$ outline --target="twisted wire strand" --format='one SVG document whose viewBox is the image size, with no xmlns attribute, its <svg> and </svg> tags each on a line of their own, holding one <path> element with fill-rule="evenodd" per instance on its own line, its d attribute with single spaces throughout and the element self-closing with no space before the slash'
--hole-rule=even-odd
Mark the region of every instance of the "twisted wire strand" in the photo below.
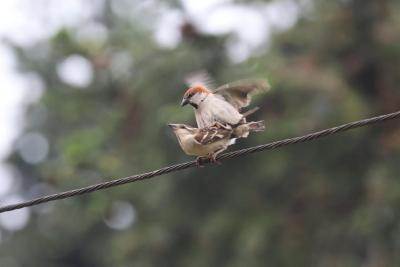
<svg viewBox="0 0 400 267">
<path fill-rule="evenodd" d="M 66 191 L 37 198 L 27 201 L 0 207 L 0 213 L 6 212 L 40 204 L 56 200 L 68 198 L 105 189 L 116 186 L 143 180 L 170 173 L 190 168 L 197 166 L 196 160 L 169 166 L 153 171 L 121 178 L 76 189 Z M 281 140 L 265 144 L 225 153 L 217 157 L 217 160 L 225 160 L 242 156 L 248 154 L 274 149 L 289 145 L 306 142 L 330 135 L 356 128 L 389 120 L 395 119 L 400 117 L 400 111 L 395 112 L 362 120 L 356 121 L 305 135 Z M 202 164 L 209 164 L 210 160 L 204 160 Z"/>
</svg>

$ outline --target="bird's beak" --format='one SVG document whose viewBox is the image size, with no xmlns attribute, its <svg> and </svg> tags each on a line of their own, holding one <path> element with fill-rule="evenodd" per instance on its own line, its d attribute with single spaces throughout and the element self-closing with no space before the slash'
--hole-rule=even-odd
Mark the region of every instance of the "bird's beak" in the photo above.
<svg viewBox="0 0 400 267">
<path fill-rule="evenodd" d="M 168 124 L 169 127 L 174 130 L 177 128 L 177 124 Z"/>
<path fill-rule="evenodd" d="M 187 98 L 183 98 L 181 104 L 182 107 L 190 103 L 190 100 Z"/>
</svg>

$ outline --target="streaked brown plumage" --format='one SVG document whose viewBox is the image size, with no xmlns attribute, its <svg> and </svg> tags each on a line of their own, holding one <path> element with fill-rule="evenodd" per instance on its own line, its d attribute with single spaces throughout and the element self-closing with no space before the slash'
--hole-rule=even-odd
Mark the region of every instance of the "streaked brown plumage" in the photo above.
<svg viewBox="0 0 400 267">
<path fill-rule="evenodd" d="M 247 137 L 250 132 L 263 131 L 265 128 L 263 120 L 257 122 L 250 122 L 242 124 L 236 127 L 232 127 L 228 125 L 221 125 L 202 128 L 196 128 L 183 124 L 169 124 L 176 136 L 181 147 L 186 154 L 201 157 L 209 157 L 211 161 L 216 162 L 216 156 L 225 150 L 231 145 L 235 143 L 236 139 Z"/>
</svg>

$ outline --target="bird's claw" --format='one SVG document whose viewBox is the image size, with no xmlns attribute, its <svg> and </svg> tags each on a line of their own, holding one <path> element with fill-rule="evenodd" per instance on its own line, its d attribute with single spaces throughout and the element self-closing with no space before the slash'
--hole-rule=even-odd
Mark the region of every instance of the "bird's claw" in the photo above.
<svg viewBox="0 0 400 267">
<path fill-rule="evenodd" d="M 200 168 L 204 168 L 203 162 L 204 158 L 202 157 L 197 157 L 196 160 L 196 166 Z"/>
<path fill-rule="evenodd" d="M 232 127 L 228 124 L 223 124 L 217 121 L 216 121 L 211 125 L 208 127 L 212 128 L 223 129 L 230 130 L 231 128 Z"/>
<path fill-rule="evenodd" d="M 219 161 L 218 161 L 216 157 L 218 155 L 212 155 L 210 158 L 210 163 L 217 164 L 217 165 L 221 165 L 223 163 Z"/>
<path fill-rule="evenodd" d="M 200 156 L 196 158 L 196 166 L 202 168 L 204 168 L 204 164 L 206 160 L 209 160 L 210 163 L 220 165 L 223 163 L 216 159 L 216 156 L 218 155 L 211 155 L 207 157 L 202 157 Z"/>
</svg>

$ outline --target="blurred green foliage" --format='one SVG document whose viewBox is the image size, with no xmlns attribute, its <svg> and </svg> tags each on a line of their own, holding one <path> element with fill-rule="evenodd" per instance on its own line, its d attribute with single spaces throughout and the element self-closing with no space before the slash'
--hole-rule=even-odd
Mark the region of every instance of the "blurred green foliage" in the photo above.
<svg viewBox="0 0 400 267">
<path fill-rule="evenodd" d="M 267 120 L 268 130 L 240 142 L 235 148 L 251 146 L 398 109 L 400 105 L 400 20 L 400 4 L 394 0 L 368 0 L 328 1 L 313 0 L 313 9 L 303 13 L 295 26 L 287 31 L 273 33 L 269 49 L 263 48 L 245 62 L 234 64 L 227 58 L 225 46 L 230 37 L 203 35 L 189 19 L 179 30 L 183 39 L 175 49 L 160 48 L 152 38 L 149 20 L 151 13 L 142 13 L 131 19 L 113 13 L 106 2 L 103 15 L 96 19 L 107 28 L 109 34 L 106 42 L 80 41 L 75 36 L 76 29 L 64 29 L 45 43 L 29 48 L 16 48 L 20 61 L 21 71 L 35 72 L 43 79 L 46 90 L 40 102 L 31 106 L 26 115 L 26 132 L 41 132 L 50 142 L 50 152 L 47 161 L 35 166 L 25 163 L 15 152 L 10 159 L 23 175 L 23 189 L 26 195 L 35 184 L 46 184 L 55 192 L 143 172 L 190 159 L 181 152 L 173 135 L 165 125 L 170 122 L 194 123 L 192 110 L 178 106 L 185 87 L 182 78 L 191 71 L 205 68 L 221 83 L 243 78 L 264 77 L 271 81 L 274 90 L 254 101 L 262 109 L 252 118 Z M 221 166 L 187 170 L 145 181 L 33 208 L 29 225 L 1 242 L 0 259 L 12 255 L 23 266 L 244 266 L 400 266 L 400 129 L 397 121 L 352 131 L 321 140 L 227 161 Z M 86 88 L 76 88 L 61 81 L 57 73 L 57 64 L 73 53 L 89 60 L 94 68 L 93 82 Z M 105 223 L 112 219 L 116 201 L 129 202 L 134 208 L 134 224 L 119 231 Z M 246 6 L 263 1 L 239 1 Z M 37 56 L 43 47 L 47 47 L 45 56 Z"/>
</svg>

